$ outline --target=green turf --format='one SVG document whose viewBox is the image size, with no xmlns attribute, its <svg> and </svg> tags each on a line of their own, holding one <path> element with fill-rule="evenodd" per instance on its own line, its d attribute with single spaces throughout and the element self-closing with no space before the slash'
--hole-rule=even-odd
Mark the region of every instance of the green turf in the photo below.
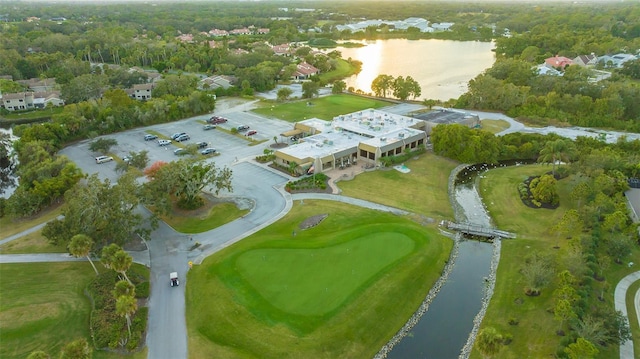
<svg viewBox="0 0 640 359">
<path fill-rule="evenodd" d="M 262 358 L 371 358 L 406 321 L 415 310 L 438 277 L 452 245 L 451 240 L 440 236 L 435 229 L 423 226 L 400 216 L 359 208 L 336 202 L 305 200 L 303 204 L 296 203 L 293 208 L 283 219 L 205 260 L 201 266 L 196 266 L 189 272 L 186 290 L 189 357 Z M 298 229 L 298 225 L 307 218 L 320 214 L 330 214 L 320 225 L 307 230 Z"/>
<path fill-rule="evenodd" d="M 239 218 L 249 212 L 245 209 L 241 210 L 233 203 L 218 203 L 209 210 L 199 214 L 197 210 L 192 213 L 180 214 L 175 214 L 172 216 L 160 216 L 164 221 L 177 231 L 183 233 L 202 233 L 218 227 Z"/>
<path fill-rule="evenodd" d="M 403 209 L 432 218 L 443 219 L 453 219 L 453 212 L 448 197 L 448 178 L 451 171 L 456 167 L 457 163 L 451 160 L 428 153 L 404 163 L 411 171 L 407 173 L 402 173 L 393 169 L 363 173 L 356 176 L 354 180 L 348 181 L 341 181 L 337 183 L 343 195 L 367 200 Z"/>
<path fill-rule="evenodd" d="M 71 262 L 61 263 L 0 264 L 0 343 L 0 358 L 24 358 L 33 350 L 44 350 L 50 354 L 57 354 L 60 348 L 68 342 L 81 337 L 89 338 L 88 320 L 91 307 L 88 299 L 84 296 L 83 291 L 87 284 L 95 277 L 95 273 L 88 262 L 84 263 Z"/>
<path fill-rule="evenodd" d="M 484 119 L 482 120 L 481 121 L 481 127 L 482 129 L 495 134 L 496 133 L 500 132 L 510 127 L 510 123 L 504 120 L 498 120 Z"/>
<path fill-rule="evenodd" d="M 382 270 L 411 252 L 415 246 L 413 240 L 404 234 L 393 232 L 393 228 L 380 228 L 379 231 L 366 233 L 348 242 L 326 247 L 306 249 L 271 249 L 267 248 L 248 251 L 239 256 L 236 262 L 238 271 L 247 284 L 252 287 L 267 301 L 278 309 L 296 315 L 323 315 L 334 310 L 346 300 L 358 288 L 366 285 Z M 331 270 L 326 270 L 327 263 L 333 263 Z M 304 268 L 304 271 L 291 271 L 297 268 Z"/>
<path fill-rule="evenodd" d="M 312 118 L 319 118 L 328 121 L 339 115 L 350 113 L 370 108 L 375 109 L 391 105 L 390 102 L 352 95 L 344 94 L 308 99 L 300 100 L 282 104 L 274 103 L 270 106 L 266 106 L 252 110 L 262 116 L 279 119 L 291 122 L 296 122 Z M 313 104 L 310 107 L 309 103 Z"/>
</svg>

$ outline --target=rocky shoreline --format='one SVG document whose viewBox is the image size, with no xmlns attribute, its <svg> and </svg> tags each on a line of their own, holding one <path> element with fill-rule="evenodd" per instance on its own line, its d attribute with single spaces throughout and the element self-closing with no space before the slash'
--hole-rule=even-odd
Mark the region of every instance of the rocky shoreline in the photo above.
<svg viewBox="0 0 640 359">
<path fill-rule="evenodd" d="M 442 287 L 446 282 L 454 266 L 459 250 L 459 245 L 462 238 L 461 234 L 457 233 L 453 238 L 454 244 L 449 259 L 444 268 L 441 276 L 431 289 L 418 309 L 401 329 L 380 350 L 374 357 L 374 359 L 384 359 L 401 340 L 410 333 L 411 329 L 417 324 L 420 319 L 427 311 L 431 303 Z M 486 284 L 480 310 L 474 318 L 474 325 L 469 335 L 466 343 L 462 349 L 459 356 L 460 359 L 467 359 L 470 355 L 481 324 L 494 291 L 497 268 L 499 263 L 501 246 L 501 240 L 493 240 L 493 252 L 490 267 L 490 273 L 486 280 Z M 461 205 L 456 199 L 455 192 L 455 183 L 458 173 L 470 165 L 462 164 L 453 169 L 448 180 L 448 192 L 451 205 L 454 212 L 454 218 L 459 222 L 466 222 L 467 218 Z"/>
</svg>

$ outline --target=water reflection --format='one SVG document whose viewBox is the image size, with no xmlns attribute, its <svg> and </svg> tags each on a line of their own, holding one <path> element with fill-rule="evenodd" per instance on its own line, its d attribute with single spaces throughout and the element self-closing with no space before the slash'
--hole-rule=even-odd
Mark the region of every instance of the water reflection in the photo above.
<svg viewBox="0 0 640 359">
<path fill-rule="evenodd" d="M 495 59 L 493 51 L 494 44 L 485 42 L 440 40 L 419 40 L 391 39 L 365 43 L 366 47 L 354 48 L 338 47 L 344 59 L 350 58 L 363 62 L 361 73 L 346 79 L 347 87 L 353 87 L 367 93 L 372 92 L 371 83 L 378 75 L 383 74 L 394 76 L 410 76 L 420 84 L 422 93 L 419 99 L 438 99 L 444 101 L 458 97 L 467 91 L 467 83 L 486 69 L 491 67 Z"/>
</svg>

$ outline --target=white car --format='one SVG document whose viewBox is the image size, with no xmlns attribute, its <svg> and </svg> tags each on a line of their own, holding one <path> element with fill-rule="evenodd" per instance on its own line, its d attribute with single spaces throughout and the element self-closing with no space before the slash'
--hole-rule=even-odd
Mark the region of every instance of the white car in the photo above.
<svg viewBox="0 0 640 359">
<path fill-rule="evenodd" d="M 109 156 L 100 156 L 95 158 L 97 164 L 99 164 L 112 161 L 114 160 L 113 157 Z"/>
<path fill-rule="evenodd" d="M 158 140 L 158 145 L 161 146 L 166 146 L 170 144 L 171 144 L 171 140 L 167 140 L 161 139 L 162 140 Z"/>
<path fill-rule="evenodd" d="M 179 286 L 178 272 L 171 272 L 170 275 L 170 287 Z"/>
</svg>

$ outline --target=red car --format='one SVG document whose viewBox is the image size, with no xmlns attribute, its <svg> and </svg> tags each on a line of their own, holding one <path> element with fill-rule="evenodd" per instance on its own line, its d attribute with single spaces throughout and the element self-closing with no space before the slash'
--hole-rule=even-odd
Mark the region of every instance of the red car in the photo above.
<svg viewBox="0 0 640 359">
<path fill-rule="evenodd" d="M 255 130 L 251 130 L 247 132 L 246 135 L 247 136 L 251 136 L 257 134 L 257 131 Z"/>
<path fill-rule="evenodd" d="M 225 118 L 217 116 L 212 116 L 207 122 L 211 124 L 219 124 L 227 122 L 228 120 Z"/>
</svg>

